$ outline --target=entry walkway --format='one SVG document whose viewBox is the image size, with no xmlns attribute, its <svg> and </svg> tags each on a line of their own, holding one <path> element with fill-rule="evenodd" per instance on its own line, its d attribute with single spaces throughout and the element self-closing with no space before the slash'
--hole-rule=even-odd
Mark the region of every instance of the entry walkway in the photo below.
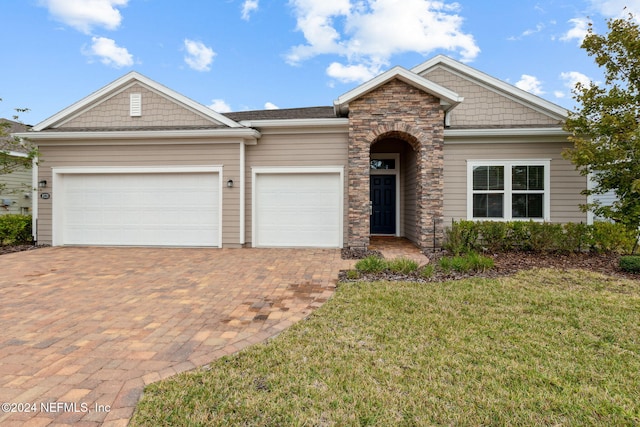
<svg viewBox="0 0 640 427">
<path fill-rule="evenodd" d="M 385 259 L 390 259 L 403 257 L 411 259 L 417 262 L 421 266 L 427 264 L 429 260 L 415 244 L 405 238 L 399 237 L 373 236 L 370 239 L 369 249 L 381 251 Z"/>
</svg>

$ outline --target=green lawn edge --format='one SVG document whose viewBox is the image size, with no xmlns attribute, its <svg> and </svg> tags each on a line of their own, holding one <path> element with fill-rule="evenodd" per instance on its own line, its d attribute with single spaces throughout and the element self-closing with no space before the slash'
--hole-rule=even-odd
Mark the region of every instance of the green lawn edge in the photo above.
<svg viewBox="0 0 640 427">
<path fill-rule="evenodd" d="M 147 386 L 130 425 L 135 426 L 157 425 L 354 426 L 374 425 L 640 425 L 640 282 L 581 271 L 543 269 L 523 272 L 512 277 L 495 279 L 470 279 L 440 283 L 364 282 L 341 284 L 333 297 L 313 314 L 270 341 L 218 360 L 209 366 Z"/>
</svg>

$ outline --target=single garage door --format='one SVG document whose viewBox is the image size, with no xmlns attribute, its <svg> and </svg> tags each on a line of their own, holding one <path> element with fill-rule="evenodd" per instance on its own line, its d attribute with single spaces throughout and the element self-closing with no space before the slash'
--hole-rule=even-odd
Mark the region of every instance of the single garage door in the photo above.
<svg viewBox="0 0 640 427">
<path fill-rule="evenodd" d="M 255 184 L 254 211 L 254 246 L 265 247 L 340 247 L 342 243 L 342 177 L 340 173 L 257 173 L 254 179 Z"/>
<path fill-rule="evenodd" d="M 56 225 L 62 228 L 62 235 L 57 244 L 86 245 L 182 246 L 220 246 L 219 173 L 106 173 L 102 174 L 64 174 L 61 179 L 62 202 L 58 212 L 62 218 Z"/>
</svg>

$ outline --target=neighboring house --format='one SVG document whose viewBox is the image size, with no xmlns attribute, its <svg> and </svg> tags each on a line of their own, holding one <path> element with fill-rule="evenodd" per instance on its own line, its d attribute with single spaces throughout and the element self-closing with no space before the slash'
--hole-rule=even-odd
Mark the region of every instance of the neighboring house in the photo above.
<svg viewBox="0 0 640 427">
<path fill-rule="evenodd" d="M 0 139 L 0 156 L 7 156 L 9 161 L 15 163 L 17 167 L 11 173 L 5 174 L 0 174 L 0 215 L 9 214 L 32 214 L 32 208 L 33 184 L 32 186 L 33 174 L 31 166 L 23 166 L 27 160 L 28 155 L 26 149 L 13 145 L 8 145 L 6 140 Z M 6 119 L 0 119 L 0 122 L 9 123 L 9 127 L 3 127 L 2 130 L 8 134 L 19 132 L 27 132 L 28 126 Z"/>
<path fill-rule="evenodd" d="M 586 214 L 579 209 L 587 182 L 560 153 L 570 145 L 562 126 L 567 110 L 447 57 L 439 55 L 410 70 L 398 66 L 338 97 L 333 106 L 219 114 L 137 73 L 128 74 L 35 126 L 27 136 L 38 143 L 43 162 L 39 169 L 38 243 L 58 245 L 140 245 L 242 247 L 364 247 L 375 234 L 403 236 L 425 249 L 441 245 L 445 228 L 455 219 L 533 220 L 555 222 L 586 221 Z"/>
</svg>

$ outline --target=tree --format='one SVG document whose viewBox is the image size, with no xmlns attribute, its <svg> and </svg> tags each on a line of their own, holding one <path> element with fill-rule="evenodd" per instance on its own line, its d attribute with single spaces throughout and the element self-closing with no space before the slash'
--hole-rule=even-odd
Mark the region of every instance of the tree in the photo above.
<svg viewBox="0 0 640 427">
<path fill-rule="evenodd" d="M 37 148 L 31 141 L 10 136 L 13 131 L 18 130 L 19 126 L 21 131 L 26 130 L 27 127 L 19 122 L 19 117 L 17 114 L 12 117 L 13 121 L 4 119 L 0 119 L 0 176 L 11 173 L 17 170 L 31 167 L 33 163 L 33 159 L 37 157 L 38 153 Z M 27 157 L 17 157 L 9 154 L 12 152 L 19 152 L 25 154 Z M 0 181 L 0 191 L 4 191 L 7 185 Z M 23 113 L 29 110 L 22 107 L 22 109 L 16 109 L 16 113 Z"/>
<path fill-rule="evenodd" d="M 612 19 L 607 22 L 608 31 L 606 35 L 595 34 L 592 24 L 581 46 L 604 72 L 604 83 L 577 84 L 574 91 L 574 97 L 580 105 L 570 114 L 563 127 L 571 134 L 570 138 L 575 147 L 564 151 L 564 156 L 573 162 L 582 175 L 591 175 L 595 184 L 594 188 L 582 192 L 587 195 L 599 195 L 613 190 L 618 200 L 611 206 L 604 206 L 596 202 L 581 206 L 585 210 L 590 210 L 598 215 L 621 223 L 637 233 L 640 227 L 640 27 L 631 14 L 626 18 Z"/>
</svg>

